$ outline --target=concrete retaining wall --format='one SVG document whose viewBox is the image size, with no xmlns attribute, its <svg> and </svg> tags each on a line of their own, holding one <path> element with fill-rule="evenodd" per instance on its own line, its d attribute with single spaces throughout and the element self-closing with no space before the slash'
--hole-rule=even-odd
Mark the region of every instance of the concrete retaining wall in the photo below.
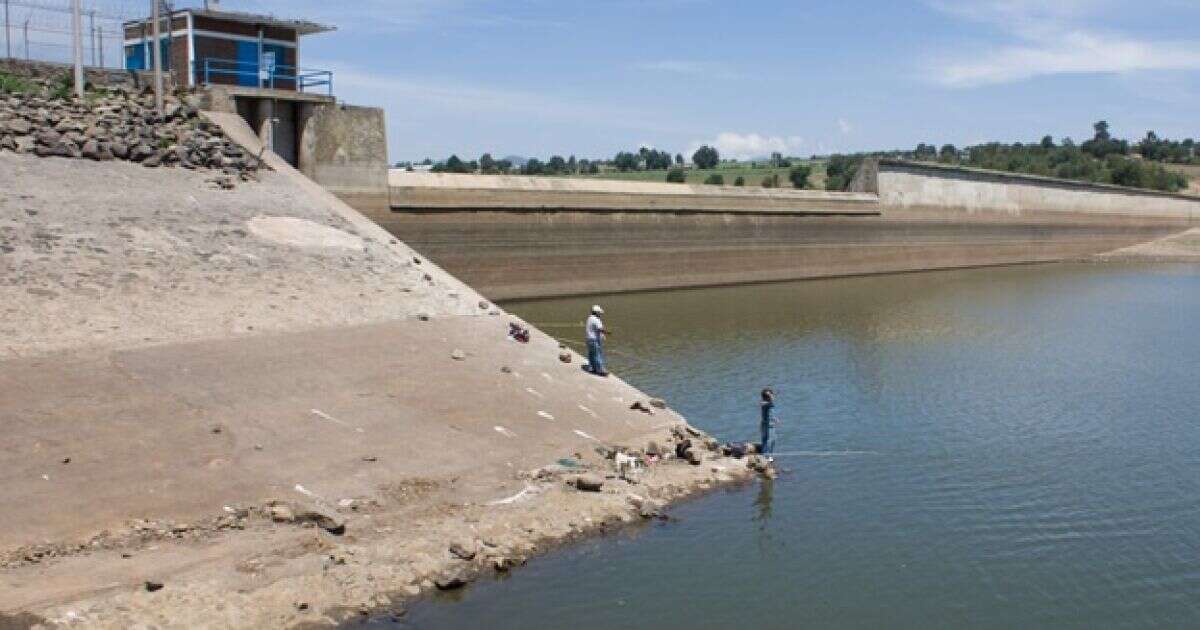
<svg viewBox="0 0 1200 630">
<path fill-rule="evenodd" d="M 758 213 L 486 210 L 470 211 L 433 209 L 421 211 L 401 211 L 374 218 L 386 229 L 494 300 L 742 283 L 1061 260 L 1085 256 L 1159 238 L 1187 227 L 1179 219 L 1108 217 L 1076 213 L 1032 213 L 1019 217 L 955 212 L 906 212 L 899 216 L 831 216 Z"/>
<path fill-rule="evenodd" d="M 384 111 L 380 108 L 339 105 L 304 104 L 300 115 L 302 128 L 298 151 L 298 169 L 357 210 L 370 214 L 385 212 L 389 206 L 387 143 Z"/>
<path fill-rule="evenodd" d="M 884 211 L 932 209 L 972 212 L 994 212 L 1016 215 L 1032 212 L 1069 212 L 1094 214 L 1169 217 L 1189 219 L 1200 216 L 1200 199 L 1183 195 L 1011 173 L 896 160 L 881 160 L 864 164 L 854 185 L 855 190 L 878 193 Z"/>
<path fill-rule="evenodd" d="M 870 215 L 879 213 L 876 195 L 853 193 L 831 193 L 825 191 L 701 185 L 574 178 L 430 173 L 413 173 L 394 169 L 389 176 L 392 209 L 401 210 L 454 209 L 467 210 L 490 209 L 628 211 L 646 211 L 792 213 Z"/>
</svg>

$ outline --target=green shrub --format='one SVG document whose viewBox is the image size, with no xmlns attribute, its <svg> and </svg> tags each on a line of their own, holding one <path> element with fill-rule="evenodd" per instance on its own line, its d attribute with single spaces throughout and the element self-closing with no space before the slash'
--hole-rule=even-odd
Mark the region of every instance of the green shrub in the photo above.
<svg viewBox="0 0 1200 630">
<path fill-rule="evenodd" d="M 745 177 L 738 175 L 734 181 L 733 185 L 735 186 L 739 186 L 740 187 L 745 185 Z"/>
<path fill-rule="evenodd" d="M 796 189 L 808 188 L 808 179 L 811 174 L 811 167 L 807 165 L 796 165 L 791 168 L 788 175 L 789 180 Z"/>
<path fill-rule="evenodd" d="M 672 183 L 684 183 L 686 180 L 686 176 L 682 168 L 673 168 L 667 171 L 666 181 Z"/>
<path fill-rule="evenodd" d="M 714 173 L 710 175 L 704 180 L 704 184 L 711 185 L 724 185 L 724 179 L 722 175 Z"/>
<path fill-rule="evenodd" d="M 0 72 L 0 93 L 13 94 L 23 94 L 34 90 L 34 85 L 29 81 L 21 77 L 5 72 Z"/>
<path fill-rule="evenodd" d="M 764 188 L 774 188 L 778 187 L 779 183 L 779 177 L 777 173 L 774 173 L 763 178 L 760 185 Z"/>
<path fill-rule="evenodd" d="M 73 96 L 74 90 L 74 80 L 72 74 L 64 72 L 53 82 L 50 93 L 51 98 L 64 100 L 69 99 Z"/>
</svg>

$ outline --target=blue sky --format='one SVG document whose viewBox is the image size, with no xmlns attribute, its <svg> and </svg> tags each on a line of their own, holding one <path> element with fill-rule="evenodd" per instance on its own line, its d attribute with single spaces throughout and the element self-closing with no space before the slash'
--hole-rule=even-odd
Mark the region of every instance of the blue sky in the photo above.
<svg viewBox="0 0 1200 630">
<path fill-rule="evenodd" d="M 969 144 L 993 140 L 1037 140 L 1044 134 L 1087 138 L 1093 121 L 1107 118 L 1117 136 L 1140 137 L 1149 128 L 1169 137 L 1200 136 L 1200 3 L 1196 0 L 870 0 L 829 2 L 697 0 L 355 0 L 223 0 L 226 8 L 313 19 L 338 25 L 338 32 L 305 38 L 301 64 L 334 70 L 336 94 L 347 102 L 386 108 L 391 160 L 510 154 L 603 157 L 641 145 L 686 152 L 701 143 L 715 143 L 725 156 L 750 157 L 778 150 L 792 155 L 911 147 L 920 142 Z"/>
</svg>

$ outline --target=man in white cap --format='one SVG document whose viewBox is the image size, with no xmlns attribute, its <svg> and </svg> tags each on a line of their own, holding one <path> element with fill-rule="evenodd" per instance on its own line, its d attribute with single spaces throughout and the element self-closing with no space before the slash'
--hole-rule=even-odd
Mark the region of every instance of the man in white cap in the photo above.
<svg viewBox="0 0 1200 630">
<path fill-rule="evenodd" d="M 585 326 L 585 333 L 588 355 L 588 369 L 594 374 L 607 377 L 608 373 L 604 362 L 603 347 L 604 336 L 611 334 L 604 326 L 599 316 L 605 312 L 599 305 L 593 305 L 591 309 L 591 315 L 587 318 Z"/>
</svg>

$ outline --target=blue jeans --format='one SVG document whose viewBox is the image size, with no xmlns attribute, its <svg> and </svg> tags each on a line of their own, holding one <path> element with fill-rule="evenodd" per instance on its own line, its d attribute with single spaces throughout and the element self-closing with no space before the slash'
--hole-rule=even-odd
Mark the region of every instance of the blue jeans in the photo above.
<svg viewBox="0 0 1200 630">
<path fill-rule="evenodd" d="M 607 374 L 607 370 L 605 364 L 602 343 L 600 340 L 589 340 L 587 342 L 588 361 L 591 371 L 596 374 Z"/>
<path fill-rule="evenodd" d="M 775 444 L 775 441 L 773 435 L 773 429 L 768 423 L 761 426 L 762 439 L 760 445 L 760 452 L 764 454 L 769 454 L 773 452 Z"/>
</svg>

